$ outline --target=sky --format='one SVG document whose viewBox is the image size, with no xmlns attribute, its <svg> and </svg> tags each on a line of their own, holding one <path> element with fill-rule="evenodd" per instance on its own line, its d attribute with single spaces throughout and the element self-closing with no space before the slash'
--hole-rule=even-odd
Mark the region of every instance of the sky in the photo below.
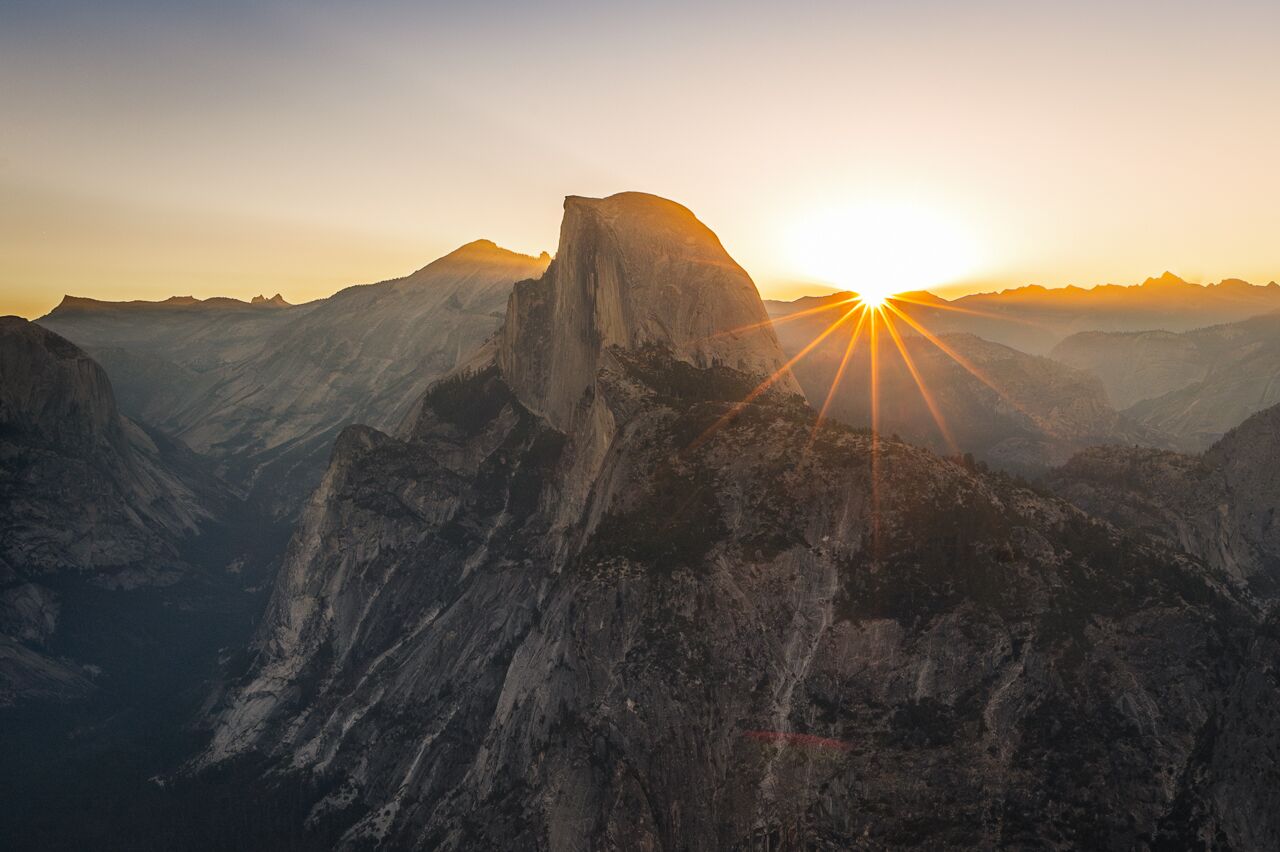
<svg viewBox="0 0 1280 852">
<path fill-rule="evenodd" d="M 1280 28 L 1280 3 L 1270 2 L 787 2 L 474 2 L 462 3 L 0 0 L 0 312 L 38 317 L 68 293 L 106 299 L 272 295 L 305 302 L 349 285 L 400 276 L 477 237 L 526 253 L 555 250 L 563 197 L 642 189 L 683 202 L 715 231 L 767 296 L 788 297 L 880 278 L 949 295 L 1026 284 L 1134 283 L 1169 268 L 1191 281 L 1280 279 L 1280 70 L 1272 43 Z"/>
</svg>

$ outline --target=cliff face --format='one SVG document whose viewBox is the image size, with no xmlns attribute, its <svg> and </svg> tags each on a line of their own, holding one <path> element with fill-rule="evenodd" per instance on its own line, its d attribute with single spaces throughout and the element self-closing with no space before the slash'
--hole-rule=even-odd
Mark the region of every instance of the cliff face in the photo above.
<svg viewBox="0 0 1280 852">
<path fill-rule="evenodd" d="M 1280 522 L 1275 513 L 1280 504 L 1280 486 L 1274 473 L 1280 461 L 1280 406 L 1274 406 L 1251 417 L 1199 456 L 1122 447 L 1097 447 L 1078 455 L 1051 476 L 1051 485 L 1075 504 L 1120 526 L 1166 541 L 1226 572 L 1264 597 L 1274 597 L 1280 590 Z"/>
<path fill-rule="evenodd" d="M 540 281 L 517 288 L 499 343 L 429 390 L 396 437 L 363 426 L 346 429 L 297 533 L 259 635 L 255 665 L 224 699 L 202 767 L 251 757 L 260 771 L 294 772 L 318 785 L 308 824 L 341 832 L 343 848 L 735 848 L 767 836 L 824 847 L 1133 846 L 1161 832 L 1179 844 L 1223 828 L 1235 846 L 1276 841 L 1260 801 L 1210 801 L 1204 792 L 1239 763 L 1207 738 L 1223 696 L 1247 676 L 1254 614 L 1213 572 L 1168 551 L 1131 542 L 1073 508 L 904 445 L 833 426 L 813 436 L 813 413 L 786 386 L 739 404 L 782 359 L 772 334 L 724 335 L 763 313 L 744 293 L 736 266 L 708 263 L 706 233 L 672 205 L 629 194 L 599 201 L 569 199 L 558 260 Z M 1275 690 L 1262 679 L 1247 682 L 1265 707 Z M 1194 783 L 1183 774 L 1194 754 L 1200 763 Z"/>
<path fill-rule="evenodd" d="M 518 255 L 484 240 L 468 244 L 403 279 L 346 289 L 325 300 L 294 307 L 271 299 L 251 304 L 227 300 L 113 304 L 69 299 L 40 323 L 86 346 L 107 366 L 128 413 L 179 438 L 196 451 L 217 460 L 222 474 L 283 516 L 293 515 L 321 478 L 335 436 L 345 426 L 358 421 L 386 428 L 400 421 L 428 382 L 448 371 L 497 328 L 514 281 L 542 274 L 550 258 Z"/>
<path fill-rule="evenodd" d="M 61 627 L 86 615 L 63 604 L 66 596 L 79 597 L 84 586 L 122 590 L 173 585 L 190 570 L 181 556 L 183 543 L 193 539 L 231 505 L 232 495 L 196 464 L 185 449 L 120 417 L 106 375 L 97 364 L 66 340 L 19 317 L 0 318 L 0 517 L 0 660 L 0 705 L 36 698 L 67 698 L 84 694 L 90 686 L 87 670 L 66 654 Z"/>
<path fill-rule="evenodd" d="M 199 489 L 216 489 L 211 480 L 185 481 L 176 465 L 167 464 L 164 441 L 119 416 L 109 382 L 102 368 L 68 341 L 25 320 L 10 316 L 0 319 L 0 438 L 4 445 L 6 526 L 0 541 L 0 559 L 27 572 L 100 569 L 126 566 L 157 554 L 177 557 L 173 542 L 195 532 L 212 514 Z"/>
<path fill-rule="evenodd" d="M 768 377 L 785 363 L 754 285 L 745 272 L 726 254 L 717 237 L 685 208 L 670 201 L 641 193 L 624 193 L 605 199 L 567 198 L 558 253 L 546 279 L 521 283 L 513 293 L 496 360 L 523 404 L 564 430 L 583 394 L 593 385 L 600 359 L 612 346 L 634 351 L 650 344 L 661 346 L 674 358 L 700 368 L 719 366 Z M 780 391 L 800 392 L 789 374 L 778 381 Z"/>
</svg>

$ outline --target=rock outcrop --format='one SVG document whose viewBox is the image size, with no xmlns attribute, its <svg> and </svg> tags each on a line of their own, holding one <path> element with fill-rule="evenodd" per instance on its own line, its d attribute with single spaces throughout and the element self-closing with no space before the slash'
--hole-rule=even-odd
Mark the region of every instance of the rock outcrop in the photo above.
<svg viewBox="0 0 1280 852">
<path fill-rule="evenodd" d="M 1229 574 L 1263 598 L 1274 598 L 1280 590 L 1280 483 L 1274 473 L 1280 465 L 1280 406 L 1274 406 L 1249 418 L 1201 455 L 1123 447 L 1097 447 L 1082 453 L 1054 473 L 1049 482 L 1055 490 L 1094 515 L 1110 519 L 1118 526 L 1170 543 Z"/>
<path fill-rule="evenodd" d="M 462 247 L 403 279 L 347 288 L 327 299 L 293 307 L 278 298 L 247 303 L 226 299 L 111 304 L 70 298 L 39 322 L 87 348 L 108 369 L 127 414 L 179 438 L 195 451 L 215 459 L 224 478 L 248 490 L 280 516 L 292 517 L 321 478 L 335 436 L 345 426 L 358 422 L 386 428 L 400 421 L 429 381 L 446 372 L 497 329 L 513 282 L 541 274 L 550 258 L 521 256 L 482 239 Z"/>
<path fill-rule="evenodd" d="M 341 848 L 749 848 L 760 843 L 813 847 L 1136 847 L 1161 835 L 1176 844 L 1221 835 L 1240 848 L 1277 842 L 1266 798 L 1224 799 L 1219 782 L 1239 777 L 1243 728 L 1220 741 L 1208 735 L 1233 689 L 1264 709 L 1277 706 L 1274 683 L 1251 677 L 1257 615 L 1227 580 L 1178 553 L 1129 540 L 1074 508 L 910 446 L 833 426 L 811 441 L 814 414 L 789 385 L 751 396 L 783 357 L 771 333 L 740 330 L 763 311 L 744 292 L 749 283 L 683 207 L 628 193 L 603 200 L 569 199 L 558 258 L 540 281 L 517 287 L 499 340 L 428 391 L 396 436 L 363 426 L 345 430 L 293 543 L 258 638 L 256 662 L 223 702 L 202 767 L 240 763 L 277 778 L 295 772 L 315 793 L 307 824 L 339 835 Z"/>
<path fill-rule="evenodd" d="M 662 348 L 672 357 L 700 368 L 723 367 L 768 377 L 784 363 L 757 292 L 748 275 L 727 255 L 715 234 L 679 204 L 643 193 L 625 193 L 602 199 L 567 198 L 558 253 L 547 280 L 525 282 L 516 288 L 501 336 L 498 363 L 523 405 L 565 430 L 582 395 L 593 386 L 602 356 L 612 347 L 636 351 L 651 344 Z M 780 389 L 799 392 L 788 374 L 779 380 Z"/>
</svg>

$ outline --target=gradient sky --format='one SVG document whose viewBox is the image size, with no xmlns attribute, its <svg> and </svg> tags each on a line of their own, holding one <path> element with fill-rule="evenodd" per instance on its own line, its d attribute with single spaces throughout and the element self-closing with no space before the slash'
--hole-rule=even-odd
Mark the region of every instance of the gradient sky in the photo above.
<svg viewBox="0 0 1280 852">
<path fill-rule="evenodd" d="M 856 290 L 858 277 L 885 264 L 858 261 L 890 244 L 908 266 L 934 243 L 963 243 L 963 262 L 931 256 L 917 266 L 954 292 L 1030 283 L 1131 283 L 1169 268 L 1191 280 L 1280 278 L 1280 64 L 1274 60 L 1280 2 L 712 2 L 470 2 L 465 4 L 325 2 L 16 2 L 0 0 L 0 312 L 39 316 L 67 293 L 111 299 L 282 293 L 293 302 L 324 296 L 343 286 L 405 274 L 462 243 L 484 236 L 520 252 L 554 251 L 563 197 L 640 189 L 680 200 L 717 232 L 767 295 L 794 296 L 819 277 Z M 822 263 L 812 263 L 813 231 L 832 235 Z M 859 223 L 883 221 L 896 232 L 865 234 Z"/>
</svg>

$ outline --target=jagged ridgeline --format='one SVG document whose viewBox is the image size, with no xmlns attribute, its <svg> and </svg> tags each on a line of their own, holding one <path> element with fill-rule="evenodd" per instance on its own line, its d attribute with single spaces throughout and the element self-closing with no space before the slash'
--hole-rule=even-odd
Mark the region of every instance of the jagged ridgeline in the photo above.
<svg viewBox="0 0 1280 852">
<path fill-rule="evenodd" d="M 814 436 L 814 415 L 787 374 L 743 406 L 738 404 L 785 362 L 752 281 L 688 209 L 654 196 L 629 193 L 602 199 L 568 198 L 556 258 L 540 278 L 516 285 L 498 336 L 424 396 L 395 435 L 362 426 L 345 429 L 292 544 L 256 641 L 256 660 L 218 708 L 211 745 L 189 771 L 197 778 L 228 772 L 265 791 L 287 782 L 305 793 L 293 806 L 304 829 L 346 848 L 652 849 L 973 847 L 1124 848 L 1203 841 L 1257 849 L 1278 843 L 1274 797 L 1259 794 L 1244 764 L 1275 758 L 1262 734 L 1280 724 L 1275 684 L 1259 673 L 1258 613 L 1226 576 L 1156 545 L 1137 544 L 1067 504 L 912 446 L 833 424 Z M 1230 710 L 1229 696 L 1246 696 L 1255 713 Z"/>
</svg>

